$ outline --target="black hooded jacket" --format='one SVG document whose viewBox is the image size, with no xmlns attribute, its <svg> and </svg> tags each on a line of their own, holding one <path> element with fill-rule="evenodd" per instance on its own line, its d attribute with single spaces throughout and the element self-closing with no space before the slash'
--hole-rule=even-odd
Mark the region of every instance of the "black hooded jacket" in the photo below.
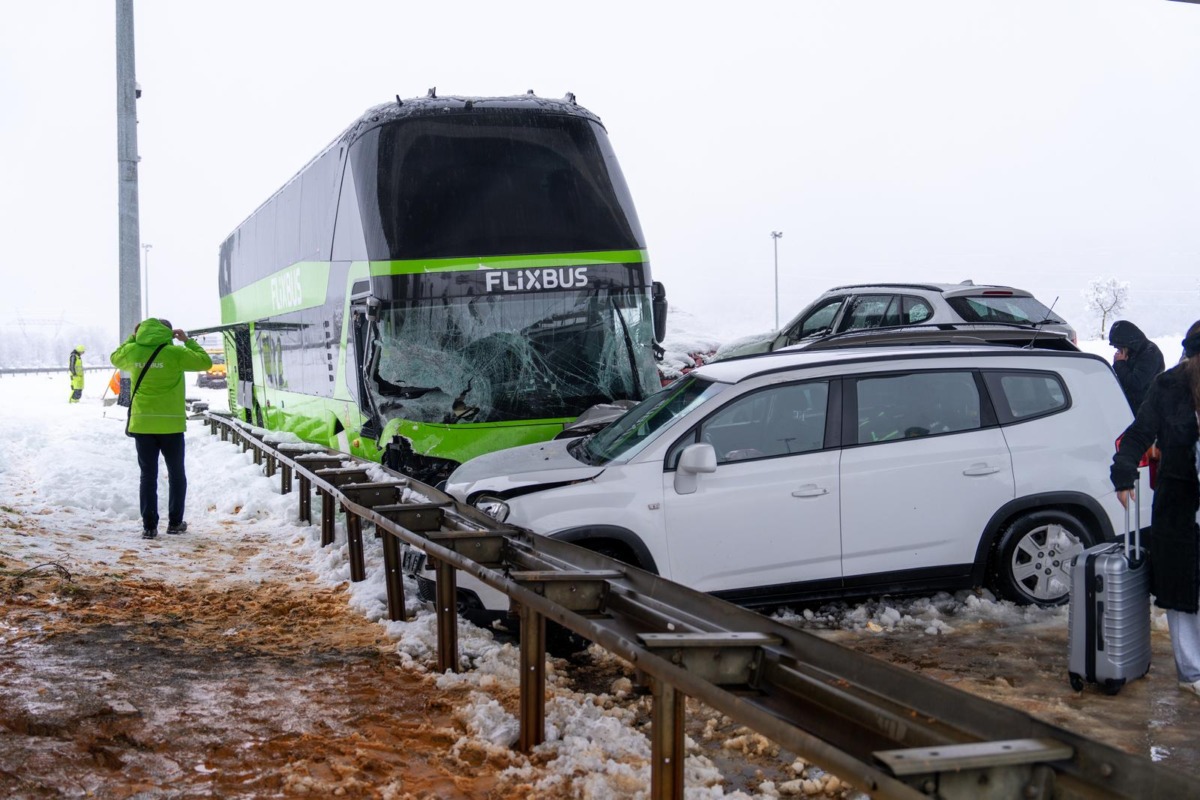
<svg viewBox="0 0 1200 800">
<path fill-rule="evenodd" d="M 1197 531 L 1196 513 L 1200 497 L 1200 484 L 1197 477 L 1195 446 L 1199 434 L 1196 414 L 1185 366 L 1179 365 L 1159 376 L 1153 383 L 1132 425 L 1123 433 L 1111 467 L 1111 479 L 1115 489 L 1134 488 L 1141 458 L 1151 444 L 1156 442 L 1162 454 L 1153 501 L 1150 557 L 1152 590 L 1157 606 L 1196 614 L 1200 607 L 1200 538 Z"/>
<path fill-rule="evenodd" d="M 1163 356 L 1159 348 L 1145 336 L 1143 332 L 1131 322 L 1120 320 L 1112 324 L 1109 335 L 1109 342 L 1114 348 L 1127 348 L 1127 359 L 1115 361 L 1113 367 L 1117 377 L 1134 414 L 1136 415 L 1154 378 L 1164 370 L 1165 364 Z"/>
</svg>

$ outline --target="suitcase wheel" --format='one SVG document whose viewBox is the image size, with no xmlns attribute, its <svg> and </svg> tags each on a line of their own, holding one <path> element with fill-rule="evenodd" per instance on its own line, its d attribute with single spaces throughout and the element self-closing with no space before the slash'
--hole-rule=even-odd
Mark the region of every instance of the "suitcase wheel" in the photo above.
<svg viewBox="0 0 1200 800">
<path fill-rule="evenodd" d="M 1124 680 L 1118 681 L 1119 680 L 1108 679 L 1102 685 L 1102 689 L 1105 695 L 1114 696 L 1118 694 L 1124 684 Z"/>
<path fill-rule="evenodd" d="M 1069 673 L 1069 679 L 1071 688 L 1077 692 L 1081 692 L 1084 688 L 1085 683 L 1082 677 L 1075 673 Z"/>
</svg>

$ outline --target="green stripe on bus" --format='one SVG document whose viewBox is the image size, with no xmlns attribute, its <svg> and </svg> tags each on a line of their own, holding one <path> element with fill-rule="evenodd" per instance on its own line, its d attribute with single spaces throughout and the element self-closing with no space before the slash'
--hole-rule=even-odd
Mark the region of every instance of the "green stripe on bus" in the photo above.
<svg viewBox="0 0 1200 800">
<path fill-rule="evenodd" d="M 646 250 L 622 250 L 579 253 L 463 258 L 426 259 L 393 261 L 370 261 L 370 270 L 372 277 L 448 271 L 462 271 L 474 269 L 486 269 L 490 270 L 594 265 L 601 264 L 639 264 L 648 261 Z"/>
<path fill-rule="evenodd" d="M 326 300 L 331 264 L 327 262 L 299 262 L 227 295 L 221 296 L 221 317 L 223 324 L 259 320 L 295 311 L 324 305 Z"/>
</svg>

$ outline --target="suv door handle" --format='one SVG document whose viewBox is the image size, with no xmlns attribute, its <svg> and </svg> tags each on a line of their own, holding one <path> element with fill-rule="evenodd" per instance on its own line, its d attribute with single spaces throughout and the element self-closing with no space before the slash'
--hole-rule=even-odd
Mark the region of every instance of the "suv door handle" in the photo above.
<svg viewBox="0 0 1200 800">
<path fill-rule="evenodd" d="M 991 466 L 985 463 L 978 463 L 972 465 L 963 471 L 964 476 L 984 476 L 996 473 L 1001 471 L 1001 467 Z"/>
<path fill-rule="evenodd" d="M 797 490 L 792 492 L 791 495 L 798 498 L 807 497 L 816 497 L 828 494 L 828 490 L 824 488 L 819 487 L 815 484 L 809 484 L 801 487 Z"/>
</svg>

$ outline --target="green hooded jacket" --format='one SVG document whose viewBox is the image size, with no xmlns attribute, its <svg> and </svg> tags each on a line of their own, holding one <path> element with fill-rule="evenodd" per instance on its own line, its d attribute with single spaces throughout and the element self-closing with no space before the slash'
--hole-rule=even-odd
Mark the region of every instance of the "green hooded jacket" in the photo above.
<svg viewBox="0 0 1200 800">
<path fill-rule="evenodd" d="M 154 359 L 147 374 L 133 398 L 129 427 L 131 433 L 180 433 L 186 430 L 185 389 L 184 371 L 205 371 L 212 366 L 211 358 L 195 340 L 189 338 L 183 347 L 172 345 L 173 332 L 157 319 L 151 318 L 140 323 L 135 333 L 111 354 L 110 361 L 116 368 L 130 372 L 132 391 L 145 367 L 146 362 L 160 344 L 166 344 Z"/>
</svg>

